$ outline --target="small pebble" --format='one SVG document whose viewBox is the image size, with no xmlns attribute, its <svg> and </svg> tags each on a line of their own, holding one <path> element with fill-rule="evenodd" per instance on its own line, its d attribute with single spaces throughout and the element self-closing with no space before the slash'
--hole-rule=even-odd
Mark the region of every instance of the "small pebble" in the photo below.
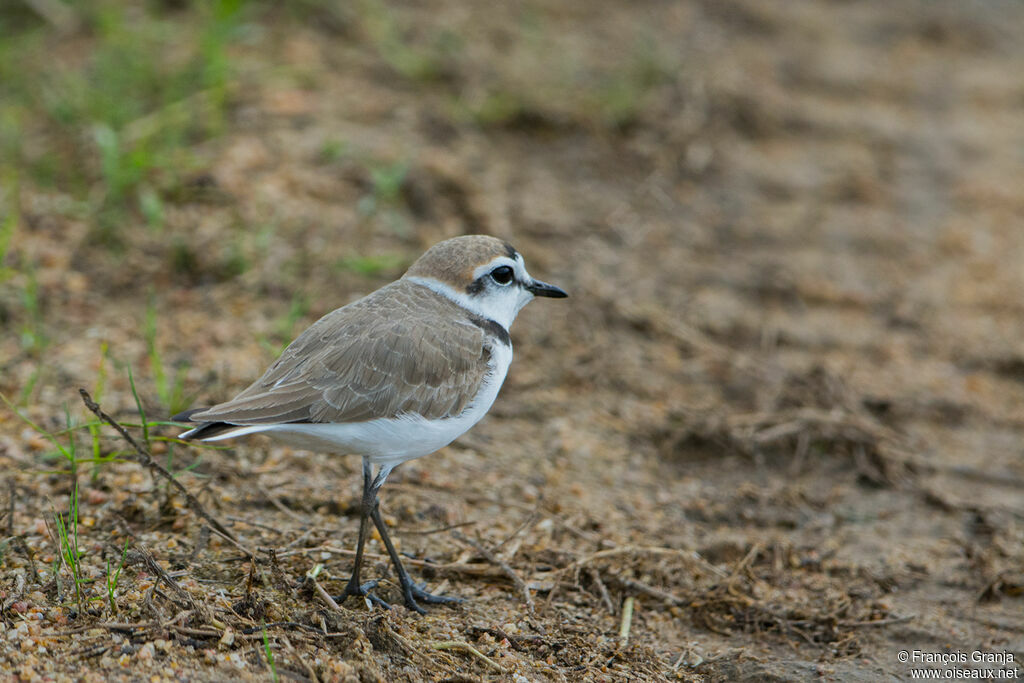
<svg viewBox="0 0 1024 683">
<path fill-rule="evenodd" d="M 150 642 L 146 642 L 139 650 L 136 655 L 136 658 L 141 662 L 149 663 L 154 659 L 155 651 L 154 643 Z"/>
<path fill-rule="evenodd" d="M 229 628 L 224 633 L 220 639 L 219 644 L 221 646 L 227 648 L 233 645 L 235 640 L 235 635 L 233 630 Z"/>
<path fill-rule="evenodd" d="M 96 489 L 89 489 L 86 494 L 86 502 L 92 505 L 99 505 L 107 501 L 107 495 L 103 492 Z"/>
</svg>

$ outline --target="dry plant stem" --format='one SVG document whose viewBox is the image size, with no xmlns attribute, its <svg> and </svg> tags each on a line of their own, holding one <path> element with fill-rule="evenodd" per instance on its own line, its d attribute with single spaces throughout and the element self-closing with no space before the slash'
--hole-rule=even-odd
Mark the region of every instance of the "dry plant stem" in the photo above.
<svg viewBox="0 0 1024 683">
<path fill-rule="evenodd" d="M 481 660 L 500 673 L 505 673 L 505 669 L 471 645 L 467 643 L 458 641 L 443 641 L 431 643 L 431 648 L 438 650 L 457 650 L 465 652 Z"/>
<path fill-rule="evenodd" d="M 325 628 L 312 626 L 296 622 L 284 621 L 282 622 L 272 622 L 250 627 L 239 632 L 243 635 L 250 635 L 262 632 L 263 629 L 280 628 L 287 628 L 311 633 L 320 636 L 337 636 L 349 635 L 345 633 L 329 633 Z"/>
<path fill-rule="evenodd" d="M 431 658 L 423 651 L 423 647 L 418 646 L 392 628 L 390 624 L 390 611 L 386 611 L 379 616 L 372 617 L 367 626 L 376 630 L 378 636 L 393 640 L 406 657 L 419 662 L 421 667 L 432 663 Z"/>
<path fill-rule="evenodd" d="M 542 644 L 545 642 L 543 637 L 538 635 L 512 635 L 497 627 L 489 627 L 471 626 L 468 631 L 469 635 L 476 636 L 486 633 L 499 640 L 507 640 L 510 646 L 515 650 L 521 652 L 527 651 L 521 643 L 526 642 L 538 643 Z"/>
<path fill-rule="evenodd" d="M 464 496 L 464 500 L 468 503 L 486 503 L 508 508 L 520 510 L 531 514 L 537 511 L 538 507 L 506 500 L 500 500 L 487 496 L 469 494 Z M 561 528 L 580 539 L 596 544 L 600 543 L 603 539 L 596 535 L 577 528 L 552 512 L 548 510 L 546 517 Z M 447 488 L 438 486 L 432 487 L 425 487 L 421 485 L 411 486 L 397 482 L 388 484 L 390 491 L 401 490 L 422 496 L 428 488 L 447 494 L 451 494 L 451 490 Z"/>
<path fill-rule="evenodd" d="M 697 564 L 704 570 L 721 578 L 725 578 L 730 575 L 706 560 L 697 552 L 664 547 L 646 546 L 623 546 L 620 547 L 596 552 L 576 562 L 576 567 L 583 567 L 597 560 L 626 555 L 641 555 L 670 556 L 691 561 Z"/>
<path fill-rule="evenodd" d="M 149 137 L 158 132 L 166 125 L 166 121 L 178 119 L 187 119 L 193 111 L 211 108 L 215 95 L 213 89 L 197 92 L 182 99 L 170 103 L 158 110 L 134 120 L 124 126 L 122 134 L 125 142 L 130 144 Z M 37 3 L 43 0 L 32 0 Z"/>
<path fill-rule="evenodd" d="M 257 481 L 256 485 L 257 491 L 262 495 L 277 509 L 304 527 L 309 524 L 309 520 L 303 518 L 283 504 L 278 498 L 271 493 Z"/>
<path fill-rule="evenodd" d="M 303 543 L 313 532 L 317 530 L 317 527 L 309 527 L 298 537 L 288 543 L 282 550 L 287 551 L 287 550 Z M 280 556 L 286 556 L 285 552 Z"/>
<path fill-rule="evenodd" d="M 211 532 L 208 524 L 202 524 L 198 530 L 192 552 L 189 559 L 189 565 L 195 564 L 198 558 L 200 553 L 204 551 L 208 545 Z"/>
<path fill-rule="evenodd" d="M 189 619 L 195 614 L 195 610 L 184 610 L 167 622 L 163 623 L 162 626 L 166 627 L 174 625 L 180 625 Z"/>
<path fill-rule="evenodd" d="M 882 626 L 905 623 L 912 621 L 916 618 L 912 615 L 900 616 L 869 621 L 837 621 L 837 625 L 846 627 L 857 628 Z"/>
<path fill-rule="evenodd" d="M 21 534 L 13 537 L 13 542 L 22 554 L 28 558 L 30 567 L 36 584 L 41 586 L 43 582 L 35 561 L 35 554 L 25 541 Z"/>
<path fill-rule="evenodd" d="M 592 562 L 613 557 L 642 555 L 669 556 L 691 561 L 697 564 L 706 571 L 720 578 L 731 578 L 728 573 L 711 564 L 697 553 L 692 551 L 686 551 L 669 548 L 645 546 L 624 546 L 594 553 L 561 570 L 573 569 L 577 585 L 580 570 L 586 567 Z M 626 588 L 654 597 L 671 605 L 682 605 L 685 601 L 680 597 L 633 579 L 621 579 L 617 581 Z"/>
<path fill-rule="evenodd" d="M 500 543 L 495 547 L 495 551 L 498 552 L 507 544 L 514 539 L 526 529 L 535 524 L 540 517 L 539 506 L 537 507 L 539 508 L 529 515 L 525 521 Z"/>
<path fill-rule="evenodd" d="M 19 600 L 24 595 L 26 582 L 24 574 L 20 573 L 15 576 L 15 587 L 8 598 L 0 607 L 0 613 L 6 612 L 9 607 Z"/>
<path fill-rule="evenodd" d="M 329 607 L 334 611 L 339 612 L 343 612 L 342 608 L 337 603 L 318 582 L 315 578 L 307 575 L 306 580 L 311 582 L 317 596 Z"/>
<path fill-rule="evenodd" d="M 446 572 L 474 576 L 508 576 L 505 572 L 498 567 L 479 563 L 453 563 L 439 564 L 415 558 L 403 558 L 403 563 L 411 566 L 422 567 L 427 567 L 436 572 Z M 351 556 L 356 555 L 354 550 L 324 545 L 278 553 L 278 558 L 320 552 Z M 389 559 L 387 555 L 364 551 L 363 557 L 367 559 L 385 560 Z"/>
<path fill-rule="evenodd" d="M 593 583 L 597 587 L 603 603 L 608 611 L 608 613 L 614 615 L 615 611 L 614 606 L 606 587 L 600 577 L 600 573 L 592 567 L 587 567 L 587 573 Z"/>
<path fill-rule="evenodd" d="M 272 548 L 266 550 L 268 554 L 271 568 L 271 572 L 280 587 L 286 590 L 294 598 L 297 594 L 296 590 L 285 574 L 279 563 L 276 549 Z"/>
<path fill-rule="evenodd" d="M 181 620 L 181 614 L 169 623 L 147 622 L 137 623 L 111 622 L 103 622 L 55 633 L 54 635 L 62 637 L 81 633 L 94 628 L 99 628 L 133 635 L 148 630 L 156 630 L 167 629 L 183 635 L 212 638 L 220 638 L 224 635 L 223 631 L 208 628 L 204 629 L 184 627 L 176 623 Z M 262 628 L 256 627 L 252 632 L 235 632 L 234 637 L 240 640 L 263 640 Z M 316 636 L 329 638 L 348 637 L 349 633 L 330 633 L 313 630 Z M 267 628 L 285 625 L 292 625 L 308 629 L 304 624 L 278 623 L 266 624 Z"/>
<path fill-rule="evenodd" d="M 457 531 L 452 531 L 451 535 L 456 539 L 471 546 L 484 557 L 487 561 L 496 566 L 509 578 L 510 578 L 521 592 L 528 609 L 531 614 L 536 610 L 528 586 L 518 574 L 509 565 L 498 558 L 480 542 L 470 539 L 463 534 Z"/>
<path fill-rule="evenodd" d="M 403 529 L 401 532 L 402 535 L 430 535 L 474 525 L 478 522 L 474 520 L 475 521 L 470 521 L 453 524 L 442 527 L 438 527 L 422 530 L 413 530 Z"/>
<path fill-rule="evenodd" d="M 146 592 L 143 601 L 144 606 L 152 613 L 158 622 L 162 622 L 166 620 L 166 618 L 163 612 L 156 604 L 153 599 L 158 589 L 159 584 L 162 579 L 159 576 L 149 591 Z"/>
<path fill-rule="evenodd" d="M 99 644 L 88 647 L 74 650 L 69 654 L 75 657 L 79 657 L 83 659 L 100 656 L 110 650 L 112 646 L 107 644 Z"/>
<path fill-rule="evenodd" d="M 222 631 L 210 629 L 197 629 L 178 626 L 170 626 L 171 630 L 184 635 L 199 637 L 218 638 L 225 636 Z M 242 640 L 262 640 L 263 636 L 262 632 L 247 635 L 238 633 L 233 634 L 235 639 Z"/>
<path fill-rule="evenodd" d="M 225 515 L 225 519 L 234 522 L 244 524 L 256 528 L 267 530 L 279 535 L 286 533 L 279 528 L 240 517 L 229 515 Z"/>
<path fill-rule="evenodd" d="M 635 598 L 631 596 L 625 599 L 623 606 L 622 616 L 619 634 L 620 647 L 624 648 L 627 646 L 631 628 L 631 625 L 634 609 Z"/>
<path fill-rule="evenodd" d="M 730 581 L 736 578 L 742 573 L 746 573 L 762 550 L 762 546 L 758 543 L 754 543 L 746 554 L 734 567 L 732 572 L 728 578 Z M 749 577 L 756 581 L 756 577 Z"/>
<path fill-rule="evenodd" d="M 14 519 L 15 509 L 16 491 L 14 481 L 9 481 L 8 484 L 9 496 L 7 516 L 7 537 L 14 537 Z"/>
<path fill-rule="evenodd" d="M 44 518 L 45 527 L 50 541 L 57 550 L 60 568 L 65 569 L 69 569 L 66 557 L 62 549 L 57 531 L 49 518 Z M 55 572 L 54 577 L 57 584 L 57 597 L 59 602 L 63 602 L 63 594 L 62 585 L 59 579 L 59 572 Z M 52 501 L 51 503 L 51 511 L 52 509 Z M 81 612 L 81 605 L 79 605 L 80 609 Z"/>
<path fill-rule="evenodd" d="M 680 597 L 653 587 L 639 581 L 632 579 L 622 579 L 621 582 L 624 587 L 650 596 L 658 599 L 670 605 L 680 606 L 685 604 L 685 601 Z"/>
<path fill-rule="evenodd" d="M 185 602 L 190 610 L 202 615 L 204 621 L 219 629 L 225 629 L 225 625 L 214 618 L 205 603 L 197 602 L 190 593 L 185 590 L 163 569 L 150 552 L 144 545 L 138 543 L 135 563 L 142 563 L 158 577 L 153 585 L 150 597 L 157 592 L 157 589 L 161 582 L 166 585 Z"/>
<path fill-rule="evenodd" d="M 50 24 L 63 36 L 74 32 L 78 29 L 82 22 L 77 12 L 70 6 L 57 0 L 24 0 L 24 4 L 30 8 L 38 15 Z"/>
<path fill-rule="evenodd" d="M 285 645 L 285 650 L 290 654 L 292 658 L 298 661 L 302 664 L 308 675 L 310 680 L 315 683 L 319 683 L 319 678 L 310 664 L 295 648 L 287 636 L 281 635 L 281 642 Z"/>
<path fill-rule="evenodd" d="M 136 453 L 137 462 L 166 480 L 180 492 L 186 499 L 188 505 L 192 511 L 203 519 L 218 533 L 250 558 L 254 557 L 253 553 L 236 539 L 234 535 L 217 520 L 208 513 L 202 505 L 171 473 L 158 463 L 154 461 L 149 453 L 113 418 L 104 412 L 85 389 L 80 388 L 79 392 L 87 408 L 96 415 L 99 419 L 112 427 L 126 440 Z"/>
<path fill-rule="evenodd" d="M 25 541 L 23 537 L 14 533 L 14 519 L 16 500 L 16 487 L 14 481 L 8 481 L 9 497 L 7 523 L 7 535 L 11 540 L 12 544 L 29 560 L 29 565 L 36 584 L 40 586 L 43 582 L 36 566 L 34 553 Z"/>
</svg>

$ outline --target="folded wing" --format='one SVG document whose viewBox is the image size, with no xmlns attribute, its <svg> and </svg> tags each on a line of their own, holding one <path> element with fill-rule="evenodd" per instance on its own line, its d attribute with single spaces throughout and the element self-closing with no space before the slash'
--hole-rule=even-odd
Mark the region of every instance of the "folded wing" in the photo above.
<svg viewBox="0 0 1024 683">
<path fill-rule="evenodd" d="M 431 419 L 457 416 L 466 408 L 478 392 L 489 370 L 490 351 L 486 333 L 454 302 L 444 316 L 438 316 L 438 306 L 449 307 L 448 301 L 438 302 L 438 295 L 420 287 L 406 284 L 402 287 L 389 286 L 362 300 L 328 314 L 299 336 L 261 378 L 230 401 L 188 415 L 189 421 L 249 425 L 297 422 L 358 422 L 413 413 Z M 440 318 L 445 323 L 431 325 Z"/>
</svg>

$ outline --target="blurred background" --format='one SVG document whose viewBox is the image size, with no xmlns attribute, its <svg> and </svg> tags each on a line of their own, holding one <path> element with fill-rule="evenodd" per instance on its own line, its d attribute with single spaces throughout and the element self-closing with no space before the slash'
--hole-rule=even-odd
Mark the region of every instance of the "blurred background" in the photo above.
<svg viewBox="0 0 1024 683">
<path fill-rule="evenodd" d="M 183 447 L 161 421 L 183 408 L 224 400 L 249 384 L 306 324 L 394 279 L 433 242 L 463 233 L 488 233 L 507 239 L 523 253 L 532 273 L 567 289 L 573 298 L 527 307 L 512 330 L 517 359 L 490 417 L 449 449 L 398 469 L 383 501 L 409 554 L 454 564 L 473 550 L 448 534 L 402 537 L 402 531 L 463 524 L 524 577 L 539 605 L 529 620 L 513 583 L 454 574 L 447 590 L 475 599 L 467 608 L 394 628 L 446 630 L 502 657 L 507 670 L 526 676 L 714 679 L 907 676 L 897 649 L 1002 648 L 1024 657 L 1020 613 L 1024 468 L 1024 303 L 1024 5 L 1013 0 L 567 2 L 251 2 L 7 0 L 0 8 L 0 330 L 0 465 L 8 483 L 1 588 L 39 616 L 43 632 L 12 639 L 0 659 L 20 671 L 67 671 L 52 653 L 87 646 L 69 641 L 40 655 L 33 638 L 58 632 L 70 611 L 53 578 L 62 574 L 60 543 L 45 526 L 80 501 L 85 573 L 103 581 L 107 548 L 145 543 L 161 559 L 238 597 L 246 571 L 199 553 L 195 519 L 141 470 L 79 404 L 77 387 L 87 387 L 111 413 L 143 429 L 152 450 L 255 546 L 311 548 L 354 541 L 358 462 L 253 442 L 223 454 Z M 363 670 L 398 678 L 407 660 L 372 639 L 377 660 L 314 639 L 288 651 L 274 633 L 279 665 L 325 679 Z M 125 654 L 137 665 L 262 676 L 269 664 L 238 645 L 204 661 L 200 647 L 137 659 L 147 639 L 137 633 L 95 660 L 101 673 Z M 483 622 L 533 637 L 506 651 L 472 630 Z M 306 619 L 276 588 L 264 587 L 280 622 Z M 617 637 L 626 597 L 639 601 L 627 648 Z M 455 659 L 437 654 L 420 672 L 453 676 Z M 327 576 L 344 580 L 350 558 L 326 555 Z M 300 579 L 311 564 L 301 553 L 285 562 L 285 576 Z M 149 584 L 126 568 L 123 601 Z M 16 627 L 7 601 L 2 624 Z"/>
</svg>

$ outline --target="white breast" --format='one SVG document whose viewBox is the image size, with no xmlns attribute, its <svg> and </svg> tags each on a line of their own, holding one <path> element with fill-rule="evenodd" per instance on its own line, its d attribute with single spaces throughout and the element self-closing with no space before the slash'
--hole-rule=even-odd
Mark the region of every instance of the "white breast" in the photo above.
<svg viewBox="0 0 1024 683">
<path fill-rule="evenodd" d="M 498 343 L 493 345 L 487 374 L 476 397 L 460 415 L 454 417 L 431 420 L 414 414 L 355 423 L 299 423 L 243 426 L 206 440 L 212 441 L 259 433 L 265 434 L 279 441 L 295 447 L 314 451 L 364 455 L 375 463 L 393 466 L 434 452 L 447 445 L 463 434 L 483 418 L 494 402 L 504 381 L 513 356 L 512 347 Z"/>
</svg>

